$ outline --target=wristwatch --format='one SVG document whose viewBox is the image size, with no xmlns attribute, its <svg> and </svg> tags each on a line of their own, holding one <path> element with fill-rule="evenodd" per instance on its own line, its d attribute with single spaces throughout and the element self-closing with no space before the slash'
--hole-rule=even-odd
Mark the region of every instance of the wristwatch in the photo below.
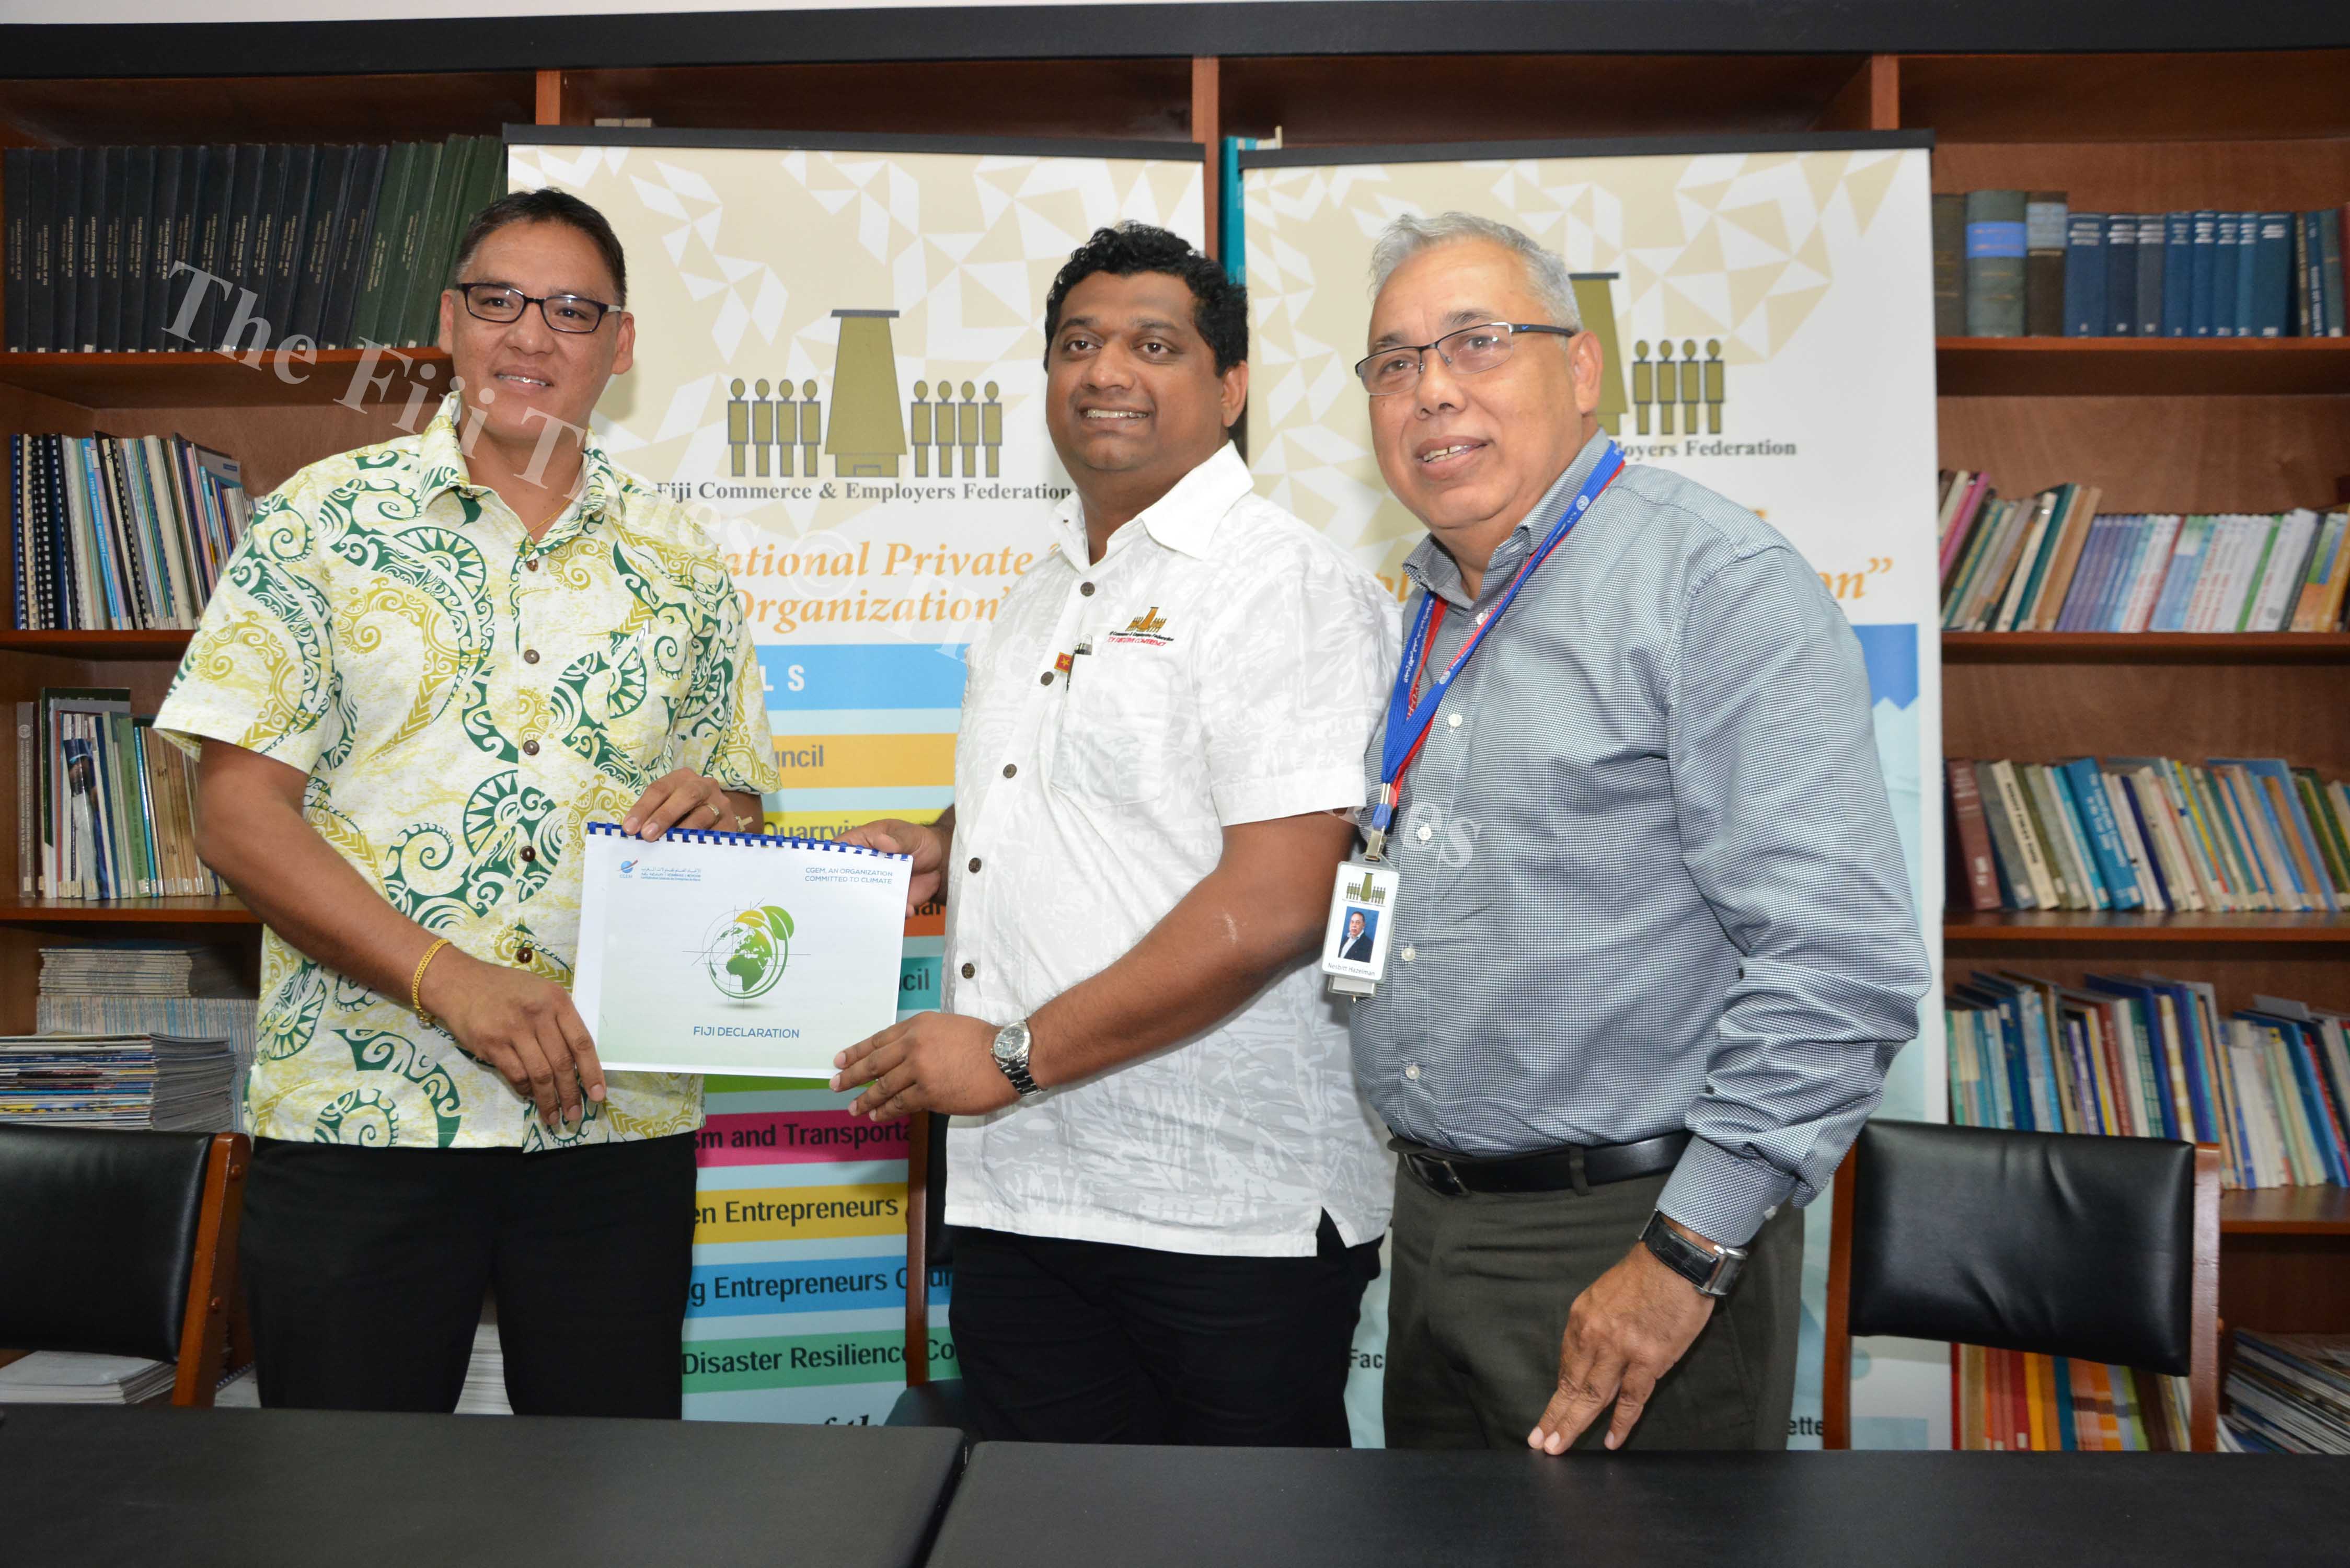
<svg viewBox="0 0 2350 1568">
<path fill-rule="evenodd" d="M 1668 1222 L 1660 1211 L 1654 1212 L 1639 1238 L 1655 1257 L 1690 1282 L 1702 1294 L 1718 1298 L 1728 1294 L 1749 1255 L 1746 1248 L 1723 1246 L 1691 1241 Z"/>
<path fill-rule="evenodd" d="M 1007 1024 L 996 1033 L 992 1048 L 992 1057 L 1023 1100 L 1042 1092 L 1029 1073 L 1028 1065 L 1031 1045 L 1031 1033 L 1026 1021 Z"/>
</svg>

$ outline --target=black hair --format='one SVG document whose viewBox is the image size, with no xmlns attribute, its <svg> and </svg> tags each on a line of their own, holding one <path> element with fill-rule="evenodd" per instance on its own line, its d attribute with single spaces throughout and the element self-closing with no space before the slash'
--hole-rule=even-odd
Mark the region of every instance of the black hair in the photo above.
<svg viewBox="0 0 2350 1568">
<path fill-rule="evenodd" d="M 1097 230 L 1074 252 L 1055 279 L 1047 297 L 1045 326 L 1048 358 L 1066 296 L 1077 283 L 1103 272 L 1123 277 L 1143 273 L 1165 274 L 1185 283 L 1193 296 L 1193 326 L 1213 352 L 1216 371 L 1220 376 L 1247 358 L 1247 306 L 1245 286 L 1232 281 L 1222 267 L 1175 234 L 1159 227 L 1130 221 Z"/>
<path fill-rule="evenodd" d="M 577 196 L 549 187 L 510 193 L 494 200 L 474 214 L 464 230 L 451 276 L 452 286 L 461 278 L 482 244 L 496 231 L 516 223 L 546 222 L 564 224 L 586 235 L 597 247 L 613 279 L 618 298 L 608 303 L 625 306 L 627 288 L 626 266 L 622 244 L 601 212 Z"/>
</svg>

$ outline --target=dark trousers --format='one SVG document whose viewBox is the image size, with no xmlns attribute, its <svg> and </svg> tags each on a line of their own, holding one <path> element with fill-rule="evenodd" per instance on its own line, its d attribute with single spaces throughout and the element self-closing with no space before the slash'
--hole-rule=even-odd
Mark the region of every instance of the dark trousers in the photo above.
<svg viewBox="0 0 2350 1568">
<path fill-rule="evenodd" d="M 983 1438 L 1054 1442 L 1346 1447 L 1351 1442 L 1343 1398 L 1362 1292 L 1379 1270 L 1378 1241 L 1347 1248 L 1326 1214 L 1316 1256 L 1268 1258 L 1196 1255 L 965 1228 L 954 1231 L 955 1272 L 951 1314 L 957 1364 Z"/>
<path fill-rule="evenodd" d="M 1398 1174 L 1384 1400 L 1387 1443 L 1392 1448 L 1521 1448 L 1556 1388 L 1563 1333 L 1573 1301 L 1634 1246 L 1669 1178 L 1661 1174 L 1573 1192 L 1441 1196 L 1403 1168 Z M 1662 1377 L 1626 1446 L 1629 1449 L 1777 1449 L 1785 1448 L 1794 1378 L 1803 1245 L 1803 1213 L 1789 1204 L 1751 1241 L 1749 1262 L 1679 1363 Z M 1595 1449 L 1609 1427 L 1613 1408 L 1600 1412 L 1575 1446 Z"/>
<path fill-rule="evenodd" d="M 494 1290 L 508 1397 L 517 1414 L 679 1417 L 681 1400 L 681 1328 L 691 1275 L 696 1175 L 693 1137 L 677 1136 L 562 1150 L 367 1148 L 258 1139 L 246 1187 L 241 1260 L 252 1319 L 261 1403 L 268 1407 L 448 1412 L 458 1402 L 486 1291 Z"/>
</svg>

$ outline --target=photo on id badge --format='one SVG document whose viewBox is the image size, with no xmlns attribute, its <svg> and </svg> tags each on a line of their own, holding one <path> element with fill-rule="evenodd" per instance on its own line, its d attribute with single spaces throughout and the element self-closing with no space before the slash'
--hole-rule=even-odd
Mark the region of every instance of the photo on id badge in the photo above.
<svg viewBox="0 0 2350 1568">
<path fill-rule="evenodd" d="M 1322 958 L 1322 968 L 1325 973 L 1353 980 L 1376 981 L 1383 977 L 1399 878 L 1391 868 L 1351 860 L 1338 868 Z"/>
</svg>

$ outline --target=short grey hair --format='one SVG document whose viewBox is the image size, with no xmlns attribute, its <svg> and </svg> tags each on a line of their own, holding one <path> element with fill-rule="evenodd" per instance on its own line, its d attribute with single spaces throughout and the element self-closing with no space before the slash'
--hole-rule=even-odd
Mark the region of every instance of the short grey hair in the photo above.
<svg viewBox="0 0 2350 1568">
<path fill-rule="evenodd" d="M 1407 213 L 1394 218 L 1380 234 L 1373 248 L 1371 262 L 1371 290 L 1375 297 L 1404 261 L 1429 248 L 1457 241 L 1481 239 L 1497 244 L 1517 254 L 1524 265 L 1531 288 L 1548 312 L 1553 325 L 1579 330 L 1582 326 L 1570 275 L 1561 257 L 1513 225 L 1466 212 L 1450 211 L 1430 219 Z"/>
</svg>

